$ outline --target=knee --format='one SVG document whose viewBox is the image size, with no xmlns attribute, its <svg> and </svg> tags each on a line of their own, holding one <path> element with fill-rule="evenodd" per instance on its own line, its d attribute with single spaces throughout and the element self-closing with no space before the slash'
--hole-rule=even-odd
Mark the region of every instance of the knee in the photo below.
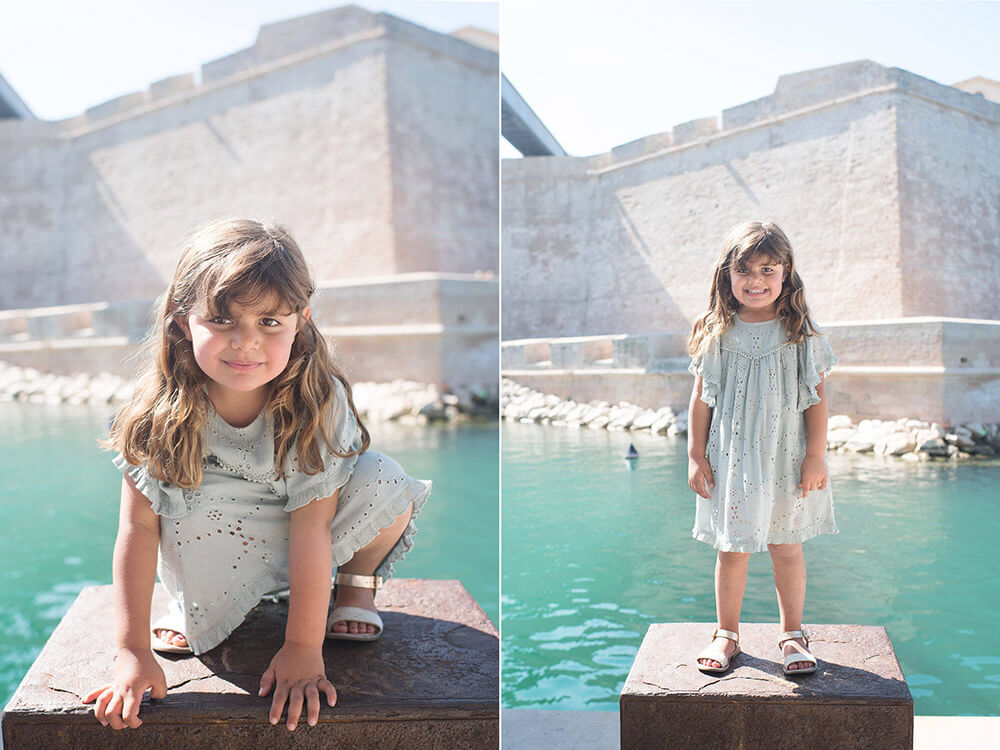
<svg viewBox="0 0 1000 750">
<path fill-rule="evenodd" d="M 722 565 L 731 566 L 745 566 L 749 563 L 750 553 L 736 552 L 730 552 L 718 551 L 718 557 L 719 561 Z"/>
<path fill-rule="evenodd" d="M 803 559 L 802 546 L 800 542 L 793 544 L 769 544 L 768 549 L 773 560 L 777 560 L 781 562 L 792 562 Z"/>
</svg>

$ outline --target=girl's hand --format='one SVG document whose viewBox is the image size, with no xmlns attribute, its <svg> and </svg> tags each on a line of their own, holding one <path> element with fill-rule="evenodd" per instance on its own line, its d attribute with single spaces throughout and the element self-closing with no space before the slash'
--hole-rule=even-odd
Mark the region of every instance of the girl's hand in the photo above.
<svg viewBox="0 0 1000 750">
<path fill-rule="evenodd" d="M 307 704 L 308 725 L 313 726 L 318 722 L 320 707 L 320 691 L 325 692 L 329 706 L 336 704 L 336 689 L 326 678 L 321 648 L 287 641 L 272 659 L 261 680 L 259 695 L 263 697 L 275 688 L 269 716 L 271 724 L 278 724 L 287 698 L 288 704 L 287 729 L 294 730 L 301 715 L 304 698 Z"/>
<path fill-rule="evenodd" d="M 143 693 L 149 688 L 151 698 L 164 698 L 168 694 L 165 676 L 150 649 L 118 648 L 112 682 L 94 690 L 83 699 L 83 703 L 95 702 L 94 715 L 104 727 L 110 723 L 113 729 L 137 728 L 143 724 L 138 715 Z"/>
<path fill-rule="evenodd" d="M 708 459 L 704 457 L 689 457 L 689 485 L 693 491 L 703 498 L 710 499 L 710 490 L 714 488 L 714 484 L 712 472 Z"/>
<path fill-rule="evenodd" d="M 798 486 L 802 489 L 802 496 L 804 499 L 809 491 L 825 489 L 828 481 L 828 474 L 824 458 L 821 456 L 807 454 L 803 460 L 800 473 L 800 482 Z"/>
</svg>

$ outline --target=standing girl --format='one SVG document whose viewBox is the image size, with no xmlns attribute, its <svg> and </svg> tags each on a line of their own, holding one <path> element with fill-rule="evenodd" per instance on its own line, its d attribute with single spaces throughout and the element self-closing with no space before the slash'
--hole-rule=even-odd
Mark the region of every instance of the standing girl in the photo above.
<svg viewBox="0 0 1000 750">
<path fill-rule="evenodd" d="M 808 314 L 802 281 L 795 269 L 790 243 L 780 228 L 769 222 L 749 222 L 735 227 L 729 232 L 714 270 L 709 310 L 695 322 L 689 344 L 695 381 L 689 409 L 689 486 L 698 494 L 693 537 L 718 549 L 715 579 L 718 625 L 710 645 L 697 657 L 700 670 L 723 672 L 738 653 L 740 613 L 750 552 L 770 551 L 783 632 L 777 646 L 782 650 L 785 675 L 815 672 L 817 659 L 808 651 L 808 633 L 801 627 L 807 576 L 801 543 L 819 534 L 837 533 L 825 459 L 827 412 L 823 381 L 838 360 Z"/>
<path fill-rule="evenodd" d="M 277 724 L 288 701 L 288 729 L 294 729 L 305 701 L 309 725 L 318 721 L 321 692 L 333 706 L 337 691 L 326 678 L 322 649 L 325 638 L 375 640 L 383 628 L 373 603 L 374 591 L 412 545 L 413 521 L 430 490 L 430 483 L 409 478 L 391 458 L 368 450 L 369 436 L 353 403 L 350 385 L 331 359 L 326 342 L 310 316 L 309 301 L 315 287 L 299 247 L 283 227 L 246 220 L 226 220 L 209 225 L 191 236 L 162 301 L 146 349 L 145 369 L 132 398 L 115 417 L 107 445 L 121 451 L 113 462 L 124 471 L 119 529 L 113 563 L 118 652 L 112 682 L 86 695 L 101 723 L 117 729 L 139 726 L 138 708 L 146 688 L 157 698 L 166 697 L 165 677 L 151 650 L 204 653 L 225 640 L 265 595 L 290 588 L 285 640 L 260 680 L 261 697 L 274 690 L 269 719 Z M 156 571 L 171 596 L 168 615 L 150 627 L 151 598 Z M 328 618 L 332 567 L 337 567 L 334 608 Z"/>
</svg>

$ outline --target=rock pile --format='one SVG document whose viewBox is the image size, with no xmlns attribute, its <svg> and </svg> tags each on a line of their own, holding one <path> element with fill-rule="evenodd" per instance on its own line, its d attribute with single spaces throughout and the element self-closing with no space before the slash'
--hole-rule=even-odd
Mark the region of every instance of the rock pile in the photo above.
<svg viewBox="0 0 1000 750">
<path fill-rule="evenodd" d="M 839 452 L 869 453 L 899 457 L 906 461 L 925 461 L 937 458 L 956 460 L 997 455 L 1000 451 L 1000 425 L 973 423 L 956 426 L 943 425 L 905 418 L 893 421 L 866 419 L 855 425 L 847 415 L 836 415 L 829 418 L 827 440 L 829 450 Z M 688 424 L 687 410 L 676 413 L 667 406 L 657 410 L 644 408 L 624 401 L 614 404 L 604 401 L 581 403 L 536 391 L 508 379 L 503 379 L 501 391 L 501 417 L 510 421 L 527 422 L 598 429 L 638 431 L 645 430 L 674 437 L 686 435 Z"/>
<path fill-rule="evenodd" d="M 484 389 L 477 387 L 458 388 L 454 393 L 441 392 L 437 386 L 409 381 L 394 381 L 390 383 L 353 383 L 353 392 L 356 408 L 366 419 L 374 422 L 390 420 L 406 423 L 424 423 L 432 421 L 457 421 L 475 417 L 496 418 L 497 403 Z M 47 403 L 120 405 L 132 395 L 135 384 L 119 376 L 108 373 L 91 376 L 86 374 L 56 375 L 0 362 L 0 401 L 17 401 Z"/>
<path fill-rule="evenodd" d="M 501 392 L 501 416 L 507 420 L 599 429 L 636 431 L 647 430 L 653 433 L 674 436 L 684 435 L 687 431 L 687 411 L 675 412 L 669 407 L 653 410 L 622 401 L 615 405 L 605 401 L 579 403 L 550 394 L 544 394 L 503 378 Z"/>
</svg>

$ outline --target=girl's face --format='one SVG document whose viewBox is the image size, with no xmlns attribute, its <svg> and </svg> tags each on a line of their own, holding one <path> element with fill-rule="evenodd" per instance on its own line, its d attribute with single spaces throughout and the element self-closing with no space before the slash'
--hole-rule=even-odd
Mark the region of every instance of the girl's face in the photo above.
<svg viewBox="0 0 1000 750">
<path fill-rule="evenodd" d="M 262 399 L 266 385 L 281 374 L 288 362 L 293 341 L 302 321 L 309 317 L 310 309 L 305 307 L 300 316 L 273 298 L 248 306 L 234 302 L 230 306 L 229 317 L 212 316 L 204 305 L 185 317 L 176 319 L 192 344 L 195 358 L 202 371 L 209 377 L 208 392 L 214 403 L 219 404 L 217 397 L 230 402 Z"/>
<path fill-rule="evenodd" d="M 777 309 L 777 304 L 786 274 L 784 265 L 767 256 L 757 255 L 747 260 L 744 267 L 731 267 L 730 272 L 731 288 L 740 310 L 747 310 L 759 313 L 774 313 Z"/>
</svg>

